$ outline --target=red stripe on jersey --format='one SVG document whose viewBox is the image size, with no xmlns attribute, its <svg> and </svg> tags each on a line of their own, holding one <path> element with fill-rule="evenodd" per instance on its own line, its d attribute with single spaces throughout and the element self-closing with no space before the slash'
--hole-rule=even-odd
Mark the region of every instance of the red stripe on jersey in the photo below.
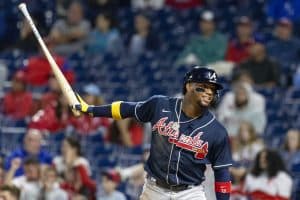
<svg viewBox="0 0 300 200">
<path fill-rule="evenodd" d="M 221 193 L 230 193 L 231 191 L 231 181 L 227 181 L 229 182 L 215 182 L 215 191 Z"/>
</svg>

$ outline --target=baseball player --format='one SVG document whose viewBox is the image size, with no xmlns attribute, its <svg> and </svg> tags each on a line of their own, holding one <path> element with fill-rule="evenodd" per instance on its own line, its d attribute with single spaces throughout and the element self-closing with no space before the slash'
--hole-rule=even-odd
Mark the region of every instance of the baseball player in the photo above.
<svg viewBox="0 0 300 200">
<path fill-rule="evenodd" d="M 145 169 L 147 173 L 146 181 L 140 199 L 143 200 L 206 200 L 202 183 L 205 178 L 204 173 L 206 168 L 206 164 L 211 164 L 214 170 L 215 180 L 215 189 L 217 200 L 228 200 L 230 195 L 231 185 L 230 176 L 228 168 L 232 162 L 228 136 L 224 127 L 218 122 L 213 114 L 209 110 L 210 105 L 216 101 L 218 97 L 218 93 L 222 88 L 215 71 L 204 67 L 195 66 L 191 71 L 187 72 L 184 78 L 183 91 L 183 98 L 178 98 L 163 96 L 153 96 L 147 100 L 142 102 L 130 102 L 116 101 L 109 105 L 99 106 L 88 105 L 78 96 L 80 104 L 72 106 L 73 108 L 82 112 L 87 113 L 95 117 L 111 117 L 118 120 L 124 118 L 133 117 L 142 122 L 151 122 L 152 128 L 152 133 L 150 155 L 145 165 Z"/>
</svg>

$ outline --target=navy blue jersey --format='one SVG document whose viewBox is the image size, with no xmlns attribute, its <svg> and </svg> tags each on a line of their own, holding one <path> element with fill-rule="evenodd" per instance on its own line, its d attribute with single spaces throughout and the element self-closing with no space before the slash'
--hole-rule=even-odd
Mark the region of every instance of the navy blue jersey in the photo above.
<svg viewBox="0 0 300 200">
<path fill-rule="evenodd" d="M 193 185 L 198 185 L 205 179 L 204 172 L 206 168 L 206 164 L 211 164 L 214 169 L 231 166 L 232 162 L 228 136 L 224 127 L 218 122 L 213 114 L 208 109 L 200 117 L 191 119 L 184 114 L 181 110 L 182 99 L 163 96 L 154 96 L 146 101 L 137 103 L 135 110 L 135 117 L 142 122 L 151 122 L 152 128 L 152 133 L 150 155 L 145 165 L 145 169 L 149 175 L 159 180 L 163 180 L 172 185 L 184 184 Z"/>
</svg>

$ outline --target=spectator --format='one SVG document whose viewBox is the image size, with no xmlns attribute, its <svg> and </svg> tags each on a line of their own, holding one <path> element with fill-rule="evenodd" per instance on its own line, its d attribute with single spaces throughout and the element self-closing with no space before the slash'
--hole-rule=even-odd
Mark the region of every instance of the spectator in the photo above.
<svg viewBox="0 0 300 200">
<path fill-rule="evenodd" d="M 26 76 L 26 80 L 28 84 L 35 87 L 39 87 L 46 86 L 48 83 L 49 78 L 52 74 L 52 71 L 49 63 L 47 59 L 41 51 L 40 50 L 40 54 L 29 58 L 24 67 L 25 74 Z M 75 82 L 75 77 L 74 73 L 69 67 L 66 63 L 67 63 L 65 58 L 56 54 L 53 55 L 55 61 L 60 68 L 64 74 L 66 78 L 71 84 Z M 53 47 L 51 45 L 47 47 L 50 49 L 48 50 L 52 51 Z"/>
<path fill-rule="evenodd" d="M 8 185 L 4 185 L 0 187 L 0 200 L 19 200 L 20 196 L 20 191 L 17 187 Z"/>
<path fill-rule="evenodd" d="M 102 180 L 103 194 L 100 193 L 98 197 L 97 195 L 97 200 L 126 200 L 126 198 L 124 194 L 116 190 L 116 189 L 120 182 L 120 177 L 118 173 L 112 170 L 105 171 L 102 175 Z"/>
<path fill-rule="evenodd" d="M 290 72 L 291 64 L 298 62 L 300 57 L 300 41 L 294 37 L 293 36 L 293 25 L 291 21 L 287 18 L 280 18 L 278 21 L 274 31 L 275 35 L 275 40 L 268 43 L 267 48 L 269 55 L 278 61 L 283 69 L 286 69 L 285 72 Z"/>
<path fill-rule="evenodd" d="M 85 169 L 86 173 L 86 174 L 91 175 L 91 172 L 90 165 L 87 159 L 82 156 L 81 147 L 79 142 L 76 138 L 72 137 L 66 137 L 63 142 L 62 144 L 61 151 L 62 155 L 60 156 L 56 156 L 53 161 L 53 163 L 59 175 L 63 175 L 66 170 L 70 167 L 77 166 L 81 166 Z"/>
<path fill-rule="evenodd" d="M 254 41 L 252 37 L 253 31 L 253 26 L 252 22 L 250 18 L 246 16 L 241 16 L 238 20 L 236 26 L 236 38 L 230 41 L 228 47 L 226 54 L 226 60 L 236 63 L 239 63 L 249 58 L 249 50 L 250 46 L 254 43 Z"/>
<path fill-rule="evenodd" d="M 28 91 L 26 89 L 26 84 L 25 75 L 23 71 L 17 71 L 13 77 L 11 91 L 7 92 L 4 97 L 3 104 L 3 110 L 5 115 L 10 118 L 14 120 L 23 120 L 31 114 L 31 110 L 33 101 L 32 98 L 32 94 Z M 19 105 L 23 105 L 24 103 L 25 102 L 26 102 L 26 106 L 16 106 Z"/>
<path fill-rule="evenodd" d="M 61 89 L 57 80 L 54 75 L 50 75 L 50 76 L 48 80 L 48 91 L 42 95 L 41 100 L 42 108 L 45 108 L 50 105 L 53 106 L 55 106 L 59 100 L 59 98 L 61 95 Z"/>
<path fill-rule="evenodd" d="M 97 54 L 102 54 L 107 52 L 116 54 L 120 54 L 122 49 L 122 44 L 119 32 L 114 26 L 115 25 L 113 19 L 111 15 L 102 13 L 97 16 L 95 29 L 90 33 L 88 38 L 87 41 L 87 53 L 96 55 Z"/>
<path fill-rule="evenodd" d="M 110 125 L 110 120 L 107 118 L 103 118 L 101 117 L 97 118 L 93 118 L 87 115 L 83 115 L 79 117 L 72 116 L 70 120 L 70 122 L 75 129 L 76 132 L 80 134 L 86 135 L 95 133 L 100 130 L 103 132 L 106 132 Z M 84 94 L 83 99 L 91 105 L 100 105 L 104 104 L 104 101 L 102 97 L 100 89 L 94 84 L 88 84 L 83 88 L 84 92 Z"/>
<path fill-rule="evenodd" d="M 268 55 L 266 51 L 264 39 L 257 37 L 255 42 L 250 48 L 250 55 L 249 60 L 246 61 L 241 63 L 239 67 L 239 70 L 243 70 L 248 71 L 253 80 L 255 85 L 263 87 L 273 87 L 279 84 L 279 68 L 280 70 L 278 63 L 272 60 Z"/>
<path fill-rule="evenodd" d="M 133 57 L 133 58 L 137 58 L 139 56 L 144 52 L 148 50 L 153 51 L 158 50 L 159 48 L 159 40 L 156 34 L 153 33 L 151 29 L 151 22 L 149 18 L 144 14 L 137 14 L 134 19 L 135 32 L 136 33 L 131 36 L 129 46 L 129 55 Z"/>
<path fill-rule="evenodd" d="M 149 9 L 159 10 L 159 9 L 163 8 L 165 0 L 131 0 L 131 4 L 134 9 L 140 9 L 144 10 Z"/>
<path fill-rule="evenodd" d="M 254 165 L 250 173 L 246 177 L 244 188 L 245 192 L 248 194 L 251 199 L 290 199 L 291 195 L 292 187 L 292 181 L 291 177 L 287 173 L 283 161 L 279 154 L 275 151 L 266 149 L 259 152 L 256 157 Z"/>
<path fill-rule="evenodd" d="M 16 171 L 21 165 L 21 160 L 14 160 L 10 169 L 7 174 L 6 181 L 7 184 L 11 184 L 17 187 L 21 190 L 21 193 L 20 200 L 29 200 L 38 199 L 39 191 L 40 189 L 39 182 L 41 170 L 39 161 L 35 158 L 33 157 L 29 157 L 25 159 L 24 164 L 24 174 L 25 175 L 14 178 L 13 177 L 16 172 Z"/>
<path fill-rule="evenodd" d="M 202 5 L 205 3 L 203 0 L 166 0 L 165 3 L 167 5 L 174 8 L 179 9 L 188 9 L 201 6 Z"/>
<path fill-rule="evenodd" d="M 36 37 L 35 37 L 29 24 L 26 19 L 24 19 L 21 24 L 20 32 L 19 35 L 19 39 L 16 43 L 16 48 L 21 50 L 25 53 L 34 53 L 38 52 L 38 46 Z M 36 26 L 39 27 L 39 31 L 42 35 L 43 34 L 43 30 L 40 30 L 40 26 L 38 25 L 36 20 L 33 17 L 33 20 Z"/>
<path fill-rule="evenodd" d="M 59 20 L 54 24 L 52 29 L 48 38 L 49 42 L 53 43 L 55 46 L 54 51 L 59 54 L 64 55 L 69 55 L 76 52 L 80 51 L 83 47 L 84 41 L 89 33 L 90 29 L 90 23 L 84 19 L 83 6 L 77 1 L 73 1 L 68 8 L 67 15 L 66 19 Z"/>
<path fill-rule="evenodd" d="M 129 147 L 139 146 L 142 145 L 143 141 L 143 127 L 136 120 L 132 119 L 123 119 L 125 120 L 114 121 L 109 129 L 107 137 L 107 140 L 110 142 L 123 145 Z"/>
<path fill-rule="evenodd" d="M 282 157 L 284 160 L 286 164 L 288 170 L 293 178 L 293 195 L 291 199 L 299 199 L 300 197 L 299 187 L 300 185 L 300 176 L 299 178 L 300 167 L 299 169 L 300 163 L 299 159 L 300 155 L 300 131 L 297 129 L 289 129 L 287 132 L 282 152 L 281 153 Z"/>
<path fill-rule="evenodd" d="M 23 146 L 20 148 L 15 149 L 17 150 L 12 151 L 10 155 L 6 158 L 5 165 L 5 170 L 8 171 L 12 166 L 12 162 L 18 162 L 20 161 L 21 163 L 20 167 L 16 169 L 14 176 L 20 176 L 24 174 L 24 170 L 22 165 L 22 161 L 28 157 L 36 157 L 41 164 L 44 165 L 50 165 L 52 162 L 52 158 L 49 153 L 41 148 L 42 140 L 42 135 L 40 131 L 35 129 L 28 129 L 27 134 L 26 132 L 23 142 Z"/>
<path fill-rule="evenodd" d="M 31 128 L 37 129 L 43 131 L 48 131 L 52 133 L 56 133 L 63 130 L 68 126 L 70 121 L 71 111 L 69 108 L 69 105 L 66 98 L 64 97 L 62 93 L 61 93 L 55 105 L 49 105 L 44 108 L 40 110 L 33 116 L 31 121 L 28 126 Z"/>
<path fill-rule="evenodd" d="M 76 194 L 87 195 L 89 200 L 94 199 L 96 188 L 96 184 L 91 178 L 91 172 L 90 165 L 87 159 L 82 156 L 80 143 L 76 138 L 68 137 L 64 139 L 62 146 L 62 156 L 55 157 L 53 163 L 56 169 L 59 174 L 63 174 L 66 180 L 61 185 L 62 189 L 68 191 L 70 197 Z"/>
<path fill-rule="evenodd" d="M 253 125 L 247 122 L 241 122 L 238 133 L 237 137 L 232 138 L 231 142 L 234 165 L 230 168 L 230 172 L 232 176 L 233 185 L 231 197 L 239 197 L 244 195 L 242 187 L 244 179 L 249 168 L 254 160 L 257 153 L 261 151 L 264 147 L 263 141 L 258 138 L 254 129 Z"/>
<path fill-rule="evenodd" d="M 224 125 L 227 129 L 228 133 L 231 137 L 236 136 L 238 132 L 239 125 L 243 120 L 250 123 L 255 127 L 255 132 L 261 135 L 265 129 L 266 123 L 265 98 L 262 95 L 255 92 L 250 84 L 245 82 L 236 82 L 233 86 L 233 91 L 226 93 L 217 109 L 217 114 L 219 119 Z"/>
<path fill-rule="evenodd" d="M 201 35 L 195 37 L 191 39 L 189 43 L 185 46 L 184 50 L 180 55 L 179 59 L 177 62 L 178 64 L 185 63 L 187 58 L 191 56 L 195 56 L 196 62 L 202 65 L 219 61 L 224 60 L 224 58 L 227 46 L 227 40 L 222 34 L 217 32 L 216 29 L 215 18 L 214 14 L 210 11 L 204 11 L 201 16 L 200 27 Z"/>
<path fill-rule="evenodd" d="M 238 133 L 236 140 L 238 145 L 237 149 L 233 155 L 233 159 L 237 162 L 241 163 L 245 166 L 250 166 L 251 164 L 258 152 L 260 152 L 264 147 L 263 141 L 259 139 L 252 124 L 248 122 L 242 122 L 240 125 Z"/>
<path fill-rule="evenodd" d="M 291 170 L 293 163 L 297 162 L 300 155 L 300 131 L 296 129 L 289 129 L 287 132 L 283 149 L 282 156 L 284 160 L 287 165 L 287 169 L 290 170 Z"/>
<path fill-rule="evenodd" d="M 41 179 L 41 188 L 39 194 L 39 199 L 48 200 L 68 200 L 68 196 L 66 192 L 61 189 L 60 189 L 58 180 L 57 173 L 54 167 L 49 167 L 45 169 L 43 173 L 43 177 Z"/>
</svg>

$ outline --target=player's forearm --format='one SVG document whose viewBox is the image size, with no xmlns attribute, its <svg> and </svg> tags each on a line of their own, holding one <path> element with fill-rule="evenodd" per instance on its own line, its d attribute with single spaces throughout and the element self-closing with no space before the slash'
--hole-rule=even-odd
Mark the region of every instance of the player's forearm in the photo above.
<svg viewBox="0 0 300 200">
<path fill-rule="evenodd" d="M 134 102 L 115 102 L 113 103 L 108 105 L 98 106 L 92 106 L 88 108 L 88 113 L 91 113 L 93 116 L 98 117 L 107 117 L 117 119 L 122 119 L 132 117 L 136 116 L 135 115 L 135 109 L 136 103 Z"/>
<path fill-rule="evenodd" d="M 215 188 L 216 196 L 217 200 L 229 200 L 230 196 L 231 188 L 231 181 L 230 174 L 228 168 L 223 168 L 221 169 L 216 169 L 214 170 L 215 178 Z"/>
</svg>

